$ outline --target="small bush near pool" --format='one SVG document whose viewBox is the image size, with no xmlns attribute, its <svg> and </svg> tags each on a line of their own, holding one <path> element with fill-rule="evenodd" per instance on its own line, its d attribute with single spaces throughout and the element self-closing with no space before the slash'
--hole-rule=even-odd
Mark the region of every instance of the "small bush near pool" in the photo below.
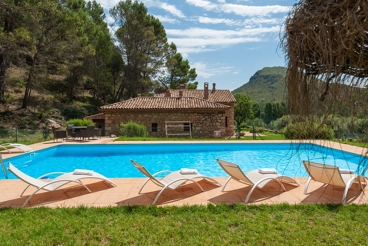
<svg viewBox="0 0 368 246">
<path fill-rule="evenodd" d="M 129 123 L 120 123 L 120 132 L 121 136 L 130 137 L 147 137 L 147 131 L 145 126 L 131 121 L 127 122 Z"/>
<path fill-rule="evenodd" d="M 285 127 L 283 133 L 286 139 L 332 139 L 334 138 L 334 134 L 333 129 L 329 128 L 327 125 L 307 122 L 296 122 L 298 123 L 290 124 Z"/>
<path fill-rule="evenodd" d="M 82 126 L 93 126 L 96 124 L 92 121 L 87 119 L 71 119 L 66 122 L 67 125 Z"/>
</svg>

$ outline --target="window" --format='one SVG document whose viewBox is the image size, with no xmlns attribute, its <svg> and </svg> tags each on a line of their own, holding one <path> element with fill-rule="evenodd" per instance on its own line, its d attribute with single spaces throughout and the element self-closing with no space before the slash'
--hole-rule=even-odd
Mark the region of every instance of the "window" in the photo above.
<svg viewBox="0 0 368 246">
<path fill-rule="evenodd" d="M 225 117 L 225 127 L 228 127 L 228 117 Z"/>
<path fill-rule="evenodd" d="M 183 124 L 184 128 L 184 132 L 189 132 L 190 131 L 190 127 L 189 123 L 185 123 Z"/>
<path fill-rule="evenodd" d="M 156 123 L 152 123 L 152 132 L 157 132 L 157 130 L 158 124 Z"/>
</svg>

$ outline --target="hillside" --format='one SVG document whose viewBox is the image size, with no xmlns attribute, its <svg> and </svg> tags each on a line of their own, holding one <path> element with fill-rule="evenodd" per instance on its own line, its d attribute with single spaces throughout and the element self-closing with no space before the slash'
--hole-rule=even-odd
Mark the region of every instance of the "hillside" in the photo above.
<svg viewBox="0 0 368 246">
<path fill-rule="evenodd" d="M 284 100 L 285 92 L 285 81 L 286 67 L 266 67 L 260 70 L 259 70 L 251 77 L 249 81 L 240 87 L 232 91 L 233 94 L 243 94 L 250 95 L 251 99 L 259 103 L 263 101 L 264 103 L 271 102 L 281 102 Z"/>
</svg>

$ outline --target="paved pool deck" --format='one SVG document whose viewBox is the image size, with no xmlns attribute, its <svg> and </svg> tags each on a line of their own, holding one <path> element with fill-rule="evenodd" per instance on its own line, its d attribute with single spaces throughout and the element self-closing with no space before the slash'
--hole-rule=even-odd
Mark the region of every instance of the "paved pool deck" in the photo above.
<svg viewBox="0 0 368 246">
<path fill-rule="evenodd" d="M 77 206 L 98 207 L 129 205 L 150 205 L 161 188 L 149 181 L 140 194 L 137 192 L 145 180 L 144 178 L 121 178 L 112 180 L 117 186 L 112 186 L 104 181 L 94 180 L 82 180 L 92 192 L 90 193 L 81 185 L 69 184 L 60 189 L 51 192 L 41 191 L 32 197 L 26 207 L 33 207 L 43 206 L 52 207 L 73 207 Z M 223 193 L 220 186 L 208 180 L 199 180 L 198 183 L 203 187 L 204 193 L 193 182 L 188 182 L 175 190 L 168 189 L 163 192 L 157 202 L 158 206 L 204 205 L 208 204 L 235 203 L 243 203 L 251 187 L 231 180 Z M 326 203 L 340 203 L 345 189 L 311 181 L 307 195 L 302 194 L 307 178 L 296 178 L 299 186 L 285 184 L 286 192 L 282 190 L 277 182 L 271 182 L 262 189 L 255 189 L 249 200 L 249 204 L 276 204 L 280 203 L 297 204 Z M 0 207 L 21 207 L 29 195 L 35 191 L 34 187 L 29 188 L 24 195 L 20 197 L 27 184 L 20 180 L 0 180 Z M 87 141 L 49 141 L 32 145 L 30 146 L 36 150 L 63 144 L 141 144 L 169 143 L 167 141 L 161 142 L 114 142 L 114 138 L 103 138 Z M 353 184 L 347 195 L 347 204 L 368 204 L 368 189 L 366 185 L 363 193 L 357 185 Z M 368 149 L 327 141 L 308 141 L 308 143 L 314 143 L 358 154 L 366 154 Z M 291 141 L 258 141 L 191 141 L 185 142 L 180 140 L 180 143 L 286 143 Z M 6 151 L 1 151 L 6 164 L 6 158 L 21 154 L 12 148 L 13 154 Z M 222 184 L 226 181 L 227 177 L 218 177 L 217 181 Z M 171 143 L 179 143 L 177 140 Z"/>
</svg>

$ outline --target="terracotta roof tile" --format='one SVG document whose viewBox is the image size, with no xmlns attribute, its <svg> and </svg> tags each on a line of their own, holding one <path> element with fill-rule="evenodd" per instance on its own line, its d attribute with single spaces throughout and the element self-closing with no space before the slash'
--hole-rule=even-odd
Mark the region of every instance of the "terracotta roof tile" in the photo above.
<svg viewBox="0 0 368 246">
<path fill-rule="evenodd" d="M 108 105 L 102 106 L 100 110 L 106 110 L 123 109 L 127 110 L 148 109 L 227 109 L 230 107 L 219 103 L 211 102 L 207 100 L 200 99 L 192 97 L 181 97 L 183 98 L 175 97 L 138 97 Z"/>
<path fill-rule="evenodd" d="M 98 114 L 90 115 L 83 118 L 85 119 L 104 119 L 105 117 L 103 113 L 99 113 Z"/>
<path fill-rule="evenodd" d="M 213 102 L 220 102 L 218 103 L 224 102 L 222 103 L 231 102 L 236 102 L 236 100 L 232 94 L 229 90 L 215 90 L 215 92 L 213 92 L 210 88 L 208 92 L 209 96 L 208 101 Z M 204 90 L 195 90 L 183 89 L 183 97 L 193 97 L 203 99 L 204 95 Z M 181 90 L 176 90 L 170 89 L 171 97 L 178 97 L 179 95 L 179 91 Z M 162 94 L 155 94 L 155 97 L 165 97 L 165 93 L 160 93 Z"/>
</svg>

